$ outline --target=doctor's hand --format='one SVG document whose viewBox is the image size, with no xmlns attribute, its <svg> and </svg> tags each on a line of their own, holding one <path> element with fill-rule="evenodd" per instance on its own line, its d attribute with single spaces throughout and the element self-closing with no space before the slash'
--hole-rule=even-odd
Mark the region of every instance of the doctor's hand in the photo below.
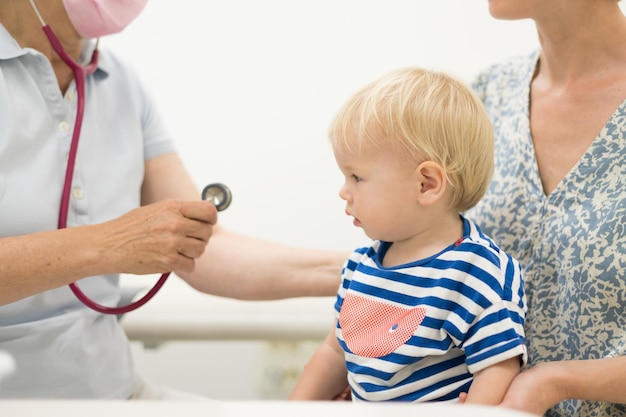
<svg viewBox="0 0 626 417">
<path fill-rule="evenodd" d="M 217 220 L 217 210 L 213 204 L 203 201 L 165 200 L 135 209 L 118 218 L 92 227 L 99 228 L 103 231 L 97 234 L 101 240 L 98 246 L 102 248 L 102 255 L 113 272 L 136 274 L 164 273 L 176 270 L 190 273 L 195 268 L 195 259 L 203 254 Z"/>
</svg>

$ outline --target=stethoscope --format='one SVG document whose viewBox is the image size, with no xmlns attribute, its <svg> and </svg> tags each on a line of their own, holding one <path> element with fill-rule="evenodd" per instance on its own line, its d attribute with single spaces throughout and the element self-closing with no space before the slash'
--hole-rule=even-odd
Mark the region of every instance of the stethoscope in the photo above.
<svg viewBox="0 0 626 417">
<path fill-rule="evenodd" d="M 89 64 L 83 67 L 67 54 L 56 36 L 42 18 L 33 0 L 29 0 L 52 47 L 59 56 L 72 71 L 75 79 L 77 94 L 77 110 L 68 159 L 60 206 L 58 229 L 66 228 L 70 201 L 70 193 L 78 146 L 84 113 L 86 77 L 97 70 L 99 55 L 97 41 Z M 119 315 L 132 311 L 140 307 L 150 300 L 161 288 L 171 273 L 169 272 L 163 274 L 149 291 L 141 298 L 125 306 L 107 307 L 95 302 L 85 295 L 75 283 L 70 283 L 69 287 L 77 298 L 86 306 L 98 312 L 106 314 Z M 230 204 L 232 200 L 232 194 L 228 187 L 220 183 L 214 183 L 206 186 L 201 193 L 203 200 L 213 203 L 219 211 L 225 210 Z"/>
</svg>

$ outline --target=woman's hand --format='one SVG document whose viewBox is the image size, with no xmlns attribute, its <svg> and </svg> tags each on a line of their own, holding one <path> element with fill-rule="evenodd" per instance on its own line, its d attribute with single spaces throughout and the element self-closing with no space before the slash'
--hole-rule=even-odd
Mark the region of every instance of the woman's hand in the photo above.
<svg viewBox="0 0 626 417">
<path fill-rule="evenodd" d="M 522 372 L 516 376 L 509 387 L 501 405 L 505 407 L 538 415 L 544 415 L 549 408 L 566 398 L 560 394 L 560 388 L 558 384 L 550 382 L 553 376 L 551 363 L 547 362 L 538 364 Z"/>
<path fill-rule="evenodd" d="M 513 379 L 502 401 L 499 405 L 508 408 L 533 414 L 543 416 L 548 409 L 559 402 L 564 399 L 559 396 L 559 390 L 556 384 L 550 383 L 549 379 L 551 375 L 549 363 L 542 363 L 521 372 Z M 459 403 L 464 403 L 467 398 L 467 393 L 462 393 L 459 398 Z"/>
</svg>

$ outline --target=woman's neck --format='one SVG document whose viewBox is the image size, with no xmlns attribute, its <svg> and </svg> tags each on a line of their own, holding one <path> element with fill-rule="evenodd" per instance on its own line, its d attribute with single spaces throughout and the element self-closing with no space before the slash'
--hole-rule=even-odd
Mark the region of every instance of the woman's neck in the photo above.
<svg viewBox="0 0 626 417">
<path fill-rule="evenodd" d="M 552 17 L 540 18 L 535 19 L 542 52 L 541 52 L 539 72 L 543 78 L 556 85 L 566 85 L 583 80 L 593 80 L 598 77 L 611 76 L 608 72 L 612 69 L 616 70 L 623 67 L 626 62 L 626 18 L 621 11 L 617 2 L 605 1 L 601 2 L 589 2 L 589 6 L 569 9 L 557 18 Z"/>
</svg>

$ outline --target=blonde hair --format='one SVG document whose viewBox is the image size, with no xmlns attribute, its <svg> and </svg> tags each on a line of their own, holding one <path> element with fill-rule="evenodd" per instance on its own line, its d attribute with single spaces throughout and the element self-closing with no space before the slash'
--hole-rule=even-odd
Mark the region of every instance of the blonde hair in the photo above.
<svg viewBox="0 0 626 417">
<path fill-rule="evenodd" d="M 408 68 L 394 71 L 366 85 L 346 102 L 332 121 L 329 130 L 330 142 L 334 148 L 354 152 L 391 146 L 402 154 L 406 154 L 418 164 L 426 159 L 437 163 L 444 168 L 451 191 L 451 205 L 461 213 L 475 205 L 485 194 L 493 173 L 493 128 L 482 103 L 466 84 L 446 74 L 418 68 Z"/>
</svg>

